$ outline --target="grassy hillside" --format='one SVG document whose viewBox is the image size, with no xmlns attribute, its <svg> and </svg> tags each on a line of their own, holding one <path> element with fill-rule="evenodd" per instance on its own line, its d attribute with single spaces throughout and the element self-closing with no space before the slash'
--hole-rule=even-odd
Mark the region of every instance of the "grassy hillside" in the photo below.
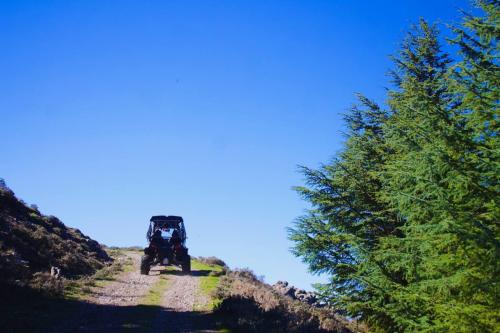
<svg viewBox="0 0 500 333">
<path fill-rule="evenodd" d="M 366 326 L 348 320 L 331 309 L 327 308 L 318 308 L 286 296 L 279 293 L 254 275 L 249 269 L 229 271 L 220 278 L 215 294 L 217 301 L 215 312 L 222 326 L 228 328 L 232 331 L 255 332 L 310 332 L 325 333 L 329 332 L 348 333 L 367 332 Z"/>
<path fill-rule="evenodd" d="M 139 249 L 104 249 L 99 243 L 84 235 L 79 230 L 67 227 L 56 217 L 42 215 L 36 207 L 30 207 L 16 197 L 10 189 L 0 187 L 0 293 L 2 297 L 0 304 L 0 327 L 8 328 L 7 332 L 40 332 L 52 327 L 59 327 L 65 318 L 77 317 L 83 308 L 91 308 L 98 312 L 115 311 L 118 307 L 93 303 L 92 299 L 104 286 L 115 281 L 117 277 L 136 269 L 129 254 L 133 252 L 137 256 Z M 249 270 L 230 270 L 223 261 L 214 257 L 200 257 L 192 260 L 193 275 L 198 279 L 198 303 L 194 304 L 192 311 L 176 314 L 180 318 L 188 316 L 192 325 L 204 327 L 211 322 L 222 331 L 239 332 L 271 331 L 276 332 L 338 332 L 347 333 L 360 332 L 358 326 L 326 308 L 317 308 L 281 294 L 260 280 Z M 161 310 L 162 297 L 169 287 L 169 273 L 173 278 L 178 271 L 167 267 L 158 280 L 139 302 L 137 306 L 120 308 L 123 316 L 128 319 L 124 322 L 135 331 L 151 328 Z M 61 277 L 50 276 L 51 267 L 60 267 Z"/>
<path fill-rule="evenodd" d="M 53 216 L 43 216 L 36 207 L 29 207 L 15 196 L 9 188 L 0 188 L 0 282 L 28 283 L 39 278 L 41 274 L 50 272 L 52 266 L 60 268 L 61 275 L 67 278 L 74 278 L 79 276 L 92 274 L 111 260 L 107 253 L 103 250 L 99 243 L 85 235 L 77 229 L 67 227 L 57 218 Z"/>
<path fill-rule="evenodd" d="M 319 308 L 284 295 L 271 286 L 265 283 L 251 271 L 247 269 L 233 270 L 229 269 L 223 261 L 214 257 L 205 258 L 199 257 L 192 261 L 192 267 L 200 271 L 207 272 L 200 280 L 200 291 L 208 296 L 210 300 L 207 308 L 197 310 L 214 311 L 214 317 L 221 332 L 278 332 L 357 333 L 368 332 L 366 326 L 353 320 L 349 320 L 332 309 L 325 307 Z"/>
<path fill-rule="evenodd" d="M 114 260 L 111 265 L 106 265 L 91 275 L 86 275 L 76 279 L 56 279 L 48 275 L 40 275 L 35 272 L 35 277 L 27 283 L 0 283 L 0 314 L 0 322 L 1 332 L 12 333 L 24 332 L 29 333 L 48 332 L 66 322 L 78 317 L 83 308 L 89 307 L 89 301 L 94 294 L 113 281 L 122 273 L 134 269 L 131 262 L 127 258 L 124 250 L 106 249 Z M 60 332 L 66 332 L 62 328 Z"/>
</svg>

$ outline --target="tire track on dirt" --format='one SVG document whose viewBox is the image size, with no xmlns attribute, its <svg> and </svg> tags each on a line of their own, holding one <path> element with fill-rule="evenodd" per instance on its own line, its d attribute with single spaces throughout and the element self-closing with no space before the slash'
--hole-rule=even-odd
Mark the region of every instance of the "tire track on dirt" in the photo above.
<svg viewBox="0 0 500 333">
<path fill-rule="evenodd" d="M 108 333 L 121 332 L 128 316 L 132 314 L 134 306 L 137 306 L 142 299 L 159 279 L 159 272 L 153 270 L 150 275 L 140 275 L 139 268 L 141 254 L 134 252 L 126 252 L 126 257 L 132 259 L 134 264 L 133 271 L 120 274 L 115 280 L 103 287 L 94 287 L 92 295 L 76 315 L 69 318 L 58 327 L 51 331 L 55 333 L 70 332 L 104 332 Z"/>
<path fill-rule="evenodd" d="M 103 305 L 111 305 L 124 306 L 137 305 L 142 298 L 146 295 L 149 290 L 159 279 L 159 274 L 152 270 L 151 275 L 141 275 L 139 271 L 140 255 L 139 253 L 129 253 L 129 257 L 134 261 L 134 270 L 121 275 L 114 281 L 95 293 L 92 300 L 93 303 Z"/>
<path fill-rule="evenodd" d="M 209 300 L 205 295 L 201 294 L 199 289 L 200 281 L 200 276 L 199 271 L 193 270 L 191 275 L 185 275 L 179 270 L 167 271 L 168 277 L 168 288 L 162 298 L 162 309 L 157 317 L 153 326 L 152 333 L 176 332 L 177 333 L 200 332 L 210 333 L 217 332 L 210 312 L 202 311 L 195 311 L 195 306 L 204 308 Z"/>
<path fill-rule="evenodd" d="M 217 332 L 211 312 L 195 310 L 205 308 L 209 301 L 208 297 L 200 292 L 200 278 L 206 272 L 195 270 L 189 275 L 183 273 L 177 268 L 168 269 L 153 267 L 149 275 L 141 275 L 139 270 L 141 253 L 135 252 L 125 252 L 126 258 L 132 259 L 134 264 L 133 271 L 122 273 L 111 282 L 103 287 L 95 287 L 91 297 L 82 306 L 80 310 L 69 318 L 65 318 L 63 322 L 50 332 L 54 333 L 77 332 L 104 332 L 108 333 L 129 332 L 180 333 L 197 332 L 213 333 Z M 167 278 L 168 283 L 160 304 L 151 306 L 141 305 L 141 301 L 160 280 L 162 276 Z"/>
</svg>

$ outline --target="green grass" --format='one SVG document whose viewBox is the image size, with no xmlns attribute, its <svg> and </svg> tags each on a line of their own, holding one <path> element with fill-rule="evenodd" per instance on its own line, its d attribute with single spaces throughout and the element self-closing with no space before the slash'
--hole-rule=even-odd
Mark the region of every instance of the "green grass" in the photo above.
<svg viewBox="0 0 500 333">
<path fill-rule="evenodd" d="M 164 293 L 168 287 L 168 278 L 162 275 L 159 279 L 150 289 L 147 294 L 143 297 L 139 303 L 141 305 L 155 306 L 159 306 L 161 305 L 162 297 Z"/>
<path fill-rule="evenodd" d="M 161 306 L 163 294 L 164 294 L 168 287 L 168 277 L 164 275 L 160 275 L 159 280 L 149 289 L 147 294 L 143 297 L 130 313 L 126 322 L 122 324 L 123 331 L 142 332 L 148 332 L 152 330 L 152 325 L 155 321 L 155 319 Z"/>
<path fill-rule="evenodd" d="M 200 310 L 211 311 L 220 303 L 219 299 L 215 298 L 213 294 L 219 283 L 221 277 L 214 275 L 210 275 L 210 272 L 209 275 L 200 277 L 199 292 L 208 297 L 210 301 L 205 305 L 195 305 L 195 310 Z M 207 271 L 218 273 L 222 272 L 223 267 L 216 265 L 209 265 L 196 260 L 191 260 L 191 266 L 192 270 Z"/>
<path fill-rule="evenodd" d="M 114 248 L 109 248 L 105 250 L 115 261 L 112 265 L 101 269 L 92 276 L 68 282 L 65 287 L 64 298 L 72 300 L 88 300 L 92 295 L 96 288 L 101 288 L 115 280 L 117 276 L 124 272 L 129 272 L 135 269 L 133 262 L 130 258 L 124 259 L 126 252 L 132 251 Z M 125 332 L 131 331 L 136 332 L 149 332 L 161 306 L 162 298 L 169 285 L 168 274 L 166 275 L 161 275 L 158 281 L 152 286 L 148 292 L 139 302 L 138 306 L 131 309 L 127 321 L 123 323 L 122 329 Z M 191 265 L 193 271 L 206 271 L 207 275 L 200 276 L 199 293 L 207 296 L 209 300 L 208 304 L 195 305 L 192 311 L 211 311 L 221 301 L 215 298 L 213 294 L 219 283 L 220 278 L 216 274 L 222 272 L 223 267 L 216 265 L 209 265 L 196 260 L 192 260 Z M 229 333 L 229 330 L 220 328 L 217 332 Z M 176 270 L 172 267 L 166 267 L 165 270 Z"/>
</svg>

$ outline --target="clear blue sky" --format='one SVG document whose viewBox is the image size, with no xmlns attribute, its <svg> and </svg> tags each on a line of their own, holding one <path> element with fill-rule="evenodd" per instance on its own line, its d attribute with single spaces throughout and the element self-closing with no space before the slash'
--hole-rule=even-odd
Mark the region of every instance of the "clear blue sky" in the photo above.
<svg viewBox="0 0 500 333">
<path fill-rule="evenodd" d="M 193 255 L 218 256 L 234 267 L 250 267 L 271 283 L 284 278 L 303 288 L 323 279 L 308 274 L 305 265 L 290 254 L 285 228 L 308 207 L 290 188 L 303 182 L 296 165 L 316 166 L 327 161 L 342 147 L 342 114 L 355 100 L 352 93 L 361 92 L 380 101 L 389 82 L 385 75 L 391 66 L 388 55 L 395 52 L 408 27 L 420 17 L 443 22 L 458 21 L 458 8 L 470 8 L 466 1 L 87 1 L 0 1 L 0 174 L 17 195 L 29 203 L 36 203 L 44 213 L 58 216 L 67 224 L 108 245 L 144 245 L 148 218 L 154 214 L 176 214 L 185 217 L 189 237 L 188 244 Z"/>
</svg>

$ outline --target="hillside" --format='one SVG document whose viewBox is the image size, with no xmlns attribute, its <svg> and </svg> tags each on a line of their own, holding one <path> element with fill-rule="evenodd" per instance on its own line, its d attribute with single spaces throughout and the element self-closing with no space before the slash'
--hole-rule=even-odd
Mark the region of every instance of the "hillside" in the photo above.
<svg viewBox="0 0 500 333">
<path fill-rule="evenodd" d="M 247 269 L 239 269 L 235 270 L 229 270 L 221 278 L 214 294 L 218 301 L 215 311 L 220 317 L 224 326 L 238 332 L 297 332 L 324 333 L 331 332 L 344 333 L 367 332 L 365 325 L 345 318 L 335 310 L 311 301 L 314 297 L 311 293 L 301 292 L 300 295 L 308 295 L 309 297 L 296 297 L 296 295 L 289 292 L 296 289 L 281 281 L 273 286 L 267 284 L 260 279 L 251 271 Z"/>
<path fill-rule="evenodd" d="M 67 227 L 56 217 L 42 215 L 35 206 L 30 207 L 16 197 L 13 191 L 5 187 L 0 187 L 0 280 L 6 282 L 29 283 L 37 273 L 49 273 L 52 267 L 60 268 L 60 274 L 67 278 L 74 278 L 78 276 L 91 274 L 100 269 L 111 259 L 102 248 L 99 243 L 85 235 L 77 229 Z"/>
<path fill-rule="evenodd" d="M 66 226 L 57 217 L 42 215 L 34 205 L 30 207 L 16 197 L 9 188 L 0 186 L 0 314 L 0 326 L 3 332 L 119 332 L 123 331 L 142 332 L 163 332 L 167 327 L 170 332 L 316 332 L 320 333 L 333 332 L 345 333 L 364 332 L 356 323 L 345 319 L 334 311 L 316 303 L 314 296 L 282 283 L 272 286 L 265 283 L 248 270 L 230 270 L 222 260 L 212 257 L 192 257 L 190 274 L 184 274 L 178 267 L 153 266 L 148 275 L 140 274 L 140 260 L 143 253 L 141 248 L 106 248 L 77 230 Z M 60 270 L 60 274 L 53 274 L 54 266 Z"/>
</svg>

